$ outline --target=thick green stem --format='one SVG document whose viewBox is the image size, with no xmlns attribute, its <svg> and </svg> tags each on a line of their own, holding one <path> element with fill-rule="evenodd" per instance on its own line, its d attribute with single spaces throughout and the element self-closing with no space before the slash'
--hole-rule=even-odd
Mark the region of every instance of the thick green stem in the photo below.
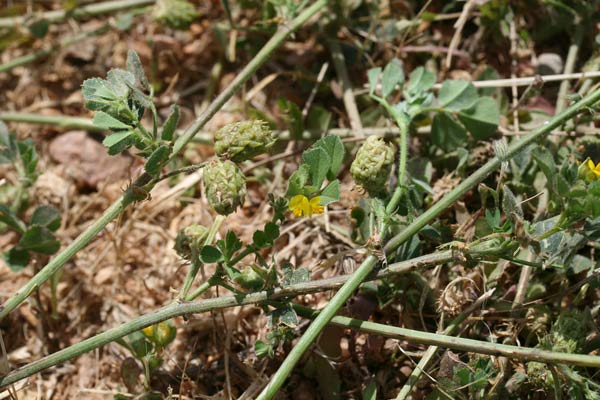
<svg viewBox="0 0 600 400">
<path fill-rule="evenodd" d="M 175 156 L 195 135 L 210 119 L 254 73 L 257 69 L 267 61 L 272 52 L 284 42 L 287 37 L 311 17 L 327 5 L 327 0 L 318 0 L 287 25 L 281 28 L 265 45 L 227 87 L 180 137 L 175 144 L 175 148 L 171 157 Z M 45 282 L 80 250 L 88 244 L 106 225 L 120 214 L 126 205 L 123 195 L 89 228 L 76 238 L 74 242 L 59 254 L 3 305 L 0 311 L 0 321 L 29 296 L 30 292 Z M 151 177 L 143 173 L 136 181 L 134 185 L 142 187 L 151 182 Z M 120 1 L 114 3 L 126 3 L 126 1 Z"/>
<path fill-rule="evenodd" d="M 212 299 L 201 300 L 193 303 L 173 303 L 152 313 L 141 316 L 126 323 L 38 360 L 8 374 L 0 379 L 0 387 L 10 384 L 53 366 L 57 365 L 116 340 L 140 329 L 177 316 L 238 306 L 304 294 L 314 293 L 338 288 L 344 284 L 351 275 L 346 275 L 302 283 L 271 291 L 265 291 L 243 295 L 224 296 Z M 378 279 L 409 271 L 414 268 L 448 262 L 453 259 L 452 251 L 443 251 L 392 264 L 387 269 L 372 277 L 372 279 Z M 190 295 L 190 297 L 203 287 L 208 285 L 203 285 Z"/>
<path fill-rule="evenodd" d="M 104 14 L 126 9 L 146 6 L 154 4 L 156 0 L 114 0 L 78 7 L 71 11 L 60 10 L 50 11 L 43 13 L 39 17 L 47 20 L 52 23 L 61 21 L 67 18 L 71 18 L 78 19 L 97 15 Z M 0 18 L 0 28 L 10 28 L 15 26 L 24 24 L 29 16 L 14 17 Z"/>
<path fill-rule="evenodd" d="M 359 332 L 381 335 L 387 337 L 410 342 L 429 345 L 481 354 L 506 356 L 507 358 L 557 364 L 566 364 L 597 368 L 600 367 L 600 356 L 565 353 L 548 351 L 535 348 L 529 348 L 488 342 L 413 330 L 375 323 L 342 316 L 337 316 L 331 319 L 331 324 L 340 327 L 358 330 Z M 299 315 L 309 318 L 317 318 L 320 312 L 299 306 L 293 306 Z"/>
<path fill-rule="evenodd" d="M 34 124 L 49 125 L 69 129 L 82 129 L 94 132 L 103 132 L 104 130 L 94 126 L 92 119 L 88 118 L 74 117 L 66 115 L 43 115 L 30 113 L 14 112 L 0 112 L 0 120 L 7 122 L 21 122 Z"/>
<path fill-rule="evenodd" d="M 543 125 L 510 146 L 504 160 L 495 157 L 480 168 L 416 219 L 402 231 L 389 240 L 383 249 L 386 254 L 390 254 L 416 234 L 431 221 L 483 180 L 502 164 L 501 162 L 514 156 L 535 141 L 543 137 L 566 121 L 570 119 L 583 109 L 591 106 L 600 100 L 600 89 L 572 106 L 564 112 L 554 117 Z M 364 261 L 311 325 L 288 355 L 269 383 L 257 399 L 262 400 L 269 400 L 273 398 L 302 356 L 328 322 L 354 291 L 371 272 L 377 263 L 377 259 L 372 254 Z"/>
<path fill-rule="evenodd" d="M 51 54 L 61 48 L 67 47 L 82 40 L 102 33 L 106 31 L 109 26 L 106 24 L 99 28 L 90 31 L 82 32 L 61 41 L 57 44 L 49 47 L 41 49 L 9 61 L 1 65 L 0 66 L 0 72 L 5 72 L 17 67 L 37 60 L 45 57 Z"/>
<path fill-rule="evenodd" d="M 402 196 L 406 171 L 407 159 L 408 136 L 409 122 L 402 116 L 396 114 L 398 113 L 392 113 L 393 116 L 400 131 L 400 156 L 398 178 L 398 183 L 394 191 L 391 199 L 386 207 L 386 212 L 390 214 L 395 211 Z"/>
</svg>

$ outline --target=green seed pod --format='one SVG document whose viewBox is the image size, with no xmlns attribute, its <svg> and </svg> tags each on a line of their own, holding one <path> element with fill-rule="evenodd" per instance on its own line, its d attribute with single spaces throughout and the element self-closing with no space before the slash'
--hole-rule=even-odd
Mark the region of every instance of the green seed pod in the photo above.
<svg viewBox="0 0 600 400">
<path fill-rule="evenodd" d="M 226 158 L 238 163 L 247 160 L 264 153 L 274 144 L 276 140 L 271 130 L 265 121 L 258 120 L 231 123 L 226 125 L 214 133 L 214 139 L 215 143 L 214 147 L 216 154 L 221 157 Z"/>
<path fill-rule="evenodd" d="M 191 260 L 192 248 L 200 246 L 207 236 L 208 232 L 208 228 L 197 224 L 193 224 L 179 231 L 175 241 L 174 249 L 178 255 L 185 259 Z"/>
<path fill-rule="evenodd" d="M 206 196 L 210 205 L 221 215 L 227 215 L 235 211 L 236 208 L 243 205 L 246 193 L 246 180 L 243 173 L 236 164 L 230 161 L 222 161 L 217 159 L 213 161 L 204 168 L 203 175 Z"/>
<path fill-rule="evenodd" d="M 263 279 L 252 267 L 248 266 L 242 270 L 241 274 L 235 278 L 235 282 L 245 289 L 255 291 L 261 289 L 264 283 Z"/>
<path fill-rule="evenodd" d="M 385 142 L 382 138 L 375 136 L 369 136 L 365 142 L 358 151 L 356 157 L 351 166 L 350 171 L 356 183 L 368 191 L 371 196 L 375 196 L 386 192 L 386 184 L 389 178 L 394 162 L 395 150 L 394 146 Z"/>
<path fill-rule="evenodd" d="M 199 15 L 194 5 L 185 0 L 158 0 L 153 11 L 153 16 L 155 20 L 171 28 L 183 30 L 188 29 L 195 18 Z"/>
</svg>

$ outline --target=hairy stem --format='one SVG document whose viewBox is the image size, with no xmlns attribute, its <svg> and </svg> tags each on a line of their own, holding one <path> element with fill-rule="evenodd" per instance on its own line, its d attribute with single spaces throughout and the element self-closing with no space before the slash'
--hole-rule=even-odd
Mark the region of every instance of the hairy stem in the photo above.
<svg viewBox="0 0 600 400">
<path fill-rule="evenodd" d="M 108 23 L 99 28 L 89 31 L 79 33 L 71 37 L 65 39 L 56 44 L 46 48 L 41 49 L 14 59 L 0 65 L 0 72 L 5 72 L 19 66 L 24 65 L 45 57 L 51 54 L 61 48 L 67 47 L 89 37 L 104 33 L 108 28 Z"/>
<path fill-rule="evenodd" d="M 146 6 L 154 4 L 156 0 L 114 0 L 112 1 L 101 2 L 78 7 L 71 11 L 59 10 L 50 11 L 42 13 L 39 17 L 47 20 L 52 23 L 61 21 L 70 18 L 79 19 L 92 16 L 109 13 L 126 9 Z M 25 24 L 28 16 L 13 17 L 0 18 L 0 28 L 10 28 L 19 25 Z"/>
<path fill-rule="evenodd" d="M 181 315 L 196 313 L 238 306 L 287 297 L 324 291 L 338 288 L 344 284 L 350 275 L 344 275 L 320 280 L 307 282 L 269 291 L 264 291 L 241 296 L 237 295 L 225 296 L 188 303 L 173 303 L 152 313 L 141 316 L 128 322 L 52 354 L 12 372 L 0 379 L 0 387 L 10 384 L 50 367 L 57 365 L 109 343 L 147 326 Z M 387 269 L 372 277 L 372 279 L 378 279 L 409 271 L 414 268 L 440 264 L 453 260 L 452 251 L 448 250 L 423 256 L 389 265 Z M 190 295 L 191 297 L 208 284 L 209 280 Z"/>
<path fill-rule="evenodd" d="M 531 348 L 508 345 L 425 332 L 380 324 L 337 315 L 331 321 L 331 325 L 357 330 L 361 332 L 375 334 L 400 340 L 404 340 L 414 343 L 424 344 L 488 355 L 500 355 L 515 359 L 557 364 L 566 364 L 591 367 L 600 367 L 600 356 L 565 353 L 548 351 L 535 348 Z M 294 308 L 299 315 L 309 318 L 316 318 L 320 312 L 295 305 Z"/>
</svg>

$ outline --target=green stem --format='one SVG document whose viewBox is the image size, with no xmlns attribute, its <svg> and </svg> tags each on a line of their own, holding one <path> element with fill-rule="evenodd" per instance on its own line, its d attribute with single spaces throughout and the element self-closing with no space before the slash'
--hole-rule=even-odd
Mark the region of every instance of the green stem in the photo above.
<svg viewBox="0 0 600 400">
<path fill-rule="evenodd" d="M 0 112 L 0 120 L 8 122 L 21 122 L 35 124 L 49 125 L 69 129 L 82 129 L 94 132 L 104 132 L 104 130 L 94 126 L 92 119 L 88 118 L 73 117 L 66 115 L 43 115 L 30 113 L 14 112 Z"/>
<path fill-rule="evenodd" d="M 339 288 L 348 280 L 351 275 L 342 275 L 329 278 L 301 283 L 269 291 L 264 291 L 241 296 L 237 295 L 226 296 L 189 303 L 190 308 L 180 314 L 170 314 L 180 303 L 173 303 L 152 313 L 141 316 L 122 325 L 104 332 L 100 338 L 93 337 L 52 354 L 12 372 L 0 379 L 0 387 L 30 376 L 42 370 L 62 363 L 120 338 L 145 327 L 179 315 L 209 311 L 255 303 L 282 298 L 294 297 L 298 295 L 314 293 Z M 453 260 L 453 252 L 448 250 L 430 254 L 391 264 L 384 270 L 374 276 L 370 276 L 368 280 L 382 279 L 393 275 L 406 273 L 415 268 L 442 264 Z M 218 284 L 219 280 L 213 277 L 203 284 L 188 296 L 188 301 L 196 297 L 211 286 Z"/>
<path fill-rule="evenodd" d="M 565 353 L 548 351 L 535 348 L 531 348 L 508 345 L 425 332 L 386 325 L 341 316 L 337 316 L 331 319 L 331 325 L 352 329 L 365 333 L 380 335 L 385 337 L 417 343 L 481 354 L 505 356 L 512 359 L 542 362 L 542 363 L 565 364 L 600 368 L 600 356 Z M 294 309 L 299 315 L 309 318 L 318 318 L 319 312 L 305 307 L 294 305 Z"/>
<path fill-rule="evenodd" d="M 197 256 L 194 256 L 186 277 L 182 286 L 178 299 L 186 299 L 186 298 L 194 280 L 202 265 L 202 263 Z M 214 240 L 217 233 L 225 218 L 224 216 L 218 215 L 213 222 L 210 228 L 204 241 L 203 245 L 207 245 L 211 244 Z M 209 286 L 202 291 L 206 291 L 211 286 Z M 210 284 L 210 280 L 204 283 L 206 284 Z"/>
<path fill-rule="evenodd" d="M 247 247 L 236 256 L 236 257 L 229 261 L 228 265 L 233 267 L 234 266 L 244 258 L 249 255 L 253 253 L 256 249 L 251 245 Z"/>
<path fill-rule="evenodd" d="M 0 65 L 0 72 L 6 72 L 18 66 L 24 65 L 45 57 L 51 54 L 61 48 L 67 47 L 89 37 L 105 32 L 108 28 L 108 24 L 106 24 L 97 29 L 79 33 L 71 37 L 64 39 L 57 44 L 49 47 L 41 49 L 14 59 Z"/>
<path fill-rule="evenodd" d="M 404 186 L 404 181 L 406 172 L 407 158 L 408 137 L 409 121 L 404 117 L 397 114 L 390 108 L 389 110 L 400 130 L 400 156 L 398 178 L 398 182 L 391 199 L 386 207 L 386 211 L 389 215 L 394 212 L 401 198 Z"/>
<path fill-rule="evenodd" d="M 51 22 L 58 22 L 70 18 L 79 19 L 92 16 L 109 13 L 130 8 L 141 7 L 154 4 L 156 0 L 114 0 L 78 7 L 72 11 L 58 10 L 45 12 L 38 16 Z M 13 17 L 0 18 L 0 28 L 11 28 L 15 26 L 25 24 L 28 16 Z"/>
<path fill-rule="evenodd" d="M 267 61 L 272 52 L 284 42 L 287 37 L 311 17 L 327 5 L 327 0 L 318 0 L 287 25 L 280 28 L 278 32 L 274 35 L 228 86 L 194 122 L 175 143 L 175 148 L 171 156 L 172 159 L 195 135 L 210 119 L 254 73 L 257 69 Z M 0 321 L 28 297 L 33 290 L 45 282 L 80 250 L 88 244 L 107 224 L 118 216 L 130 202 L 125 200 L 127 196 L 123 196 L 107 209 L 103 215 L 81 234 L 64 250 L 53 259 L 23 287 L 7 300 L 0 310 Z M 151 182 L 151 177 L 143 173 L 136 181 L 135 186 L 143 187 Z M 134 3 L 126 0 L 112 3 Z M 136 0 L 139 4 L 143 1 Z"/>
<path fill-rule="evenodd" d="M 545 123 L 540 127 L 521 139 L 512 143 L 508 150 L 504 160 L 494 157 L 422 214 L 403 230 L 388 241 L 383 250 L 387 256 L 416 234 L 431 221 L 483 180 L 501 165 L 501 162 L 514 156 L 536 140 L 540 139 L 585 108 L 591 106 L 600 100 L 600 90 L 596 91 Z M 363 262 L 306 331 L 288 355 L 269 383 L 257 399 L 262 400 L 269 400 L 273 398 L 303 354 L 310 346 L 321 331 L 354 291 L 371 272 L 377 263 L 377 259 L 371 254 Z"/>
</svg>

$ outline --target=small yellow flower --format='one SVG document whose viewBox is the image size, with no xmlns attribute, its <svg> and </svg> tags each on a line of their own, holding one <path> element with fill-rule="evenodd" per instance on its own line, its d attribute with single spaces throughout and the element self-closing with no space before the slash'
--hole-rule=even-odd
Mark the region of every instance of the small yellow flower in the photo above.
<svg viewBox="0 0 600 400">
<path fill-rule="evenodd" d="M 588 158 L 587 166 L 594 175 L 596 179 L 600 179 L 600 162 L 599 162 L 595 165 L 593 161 L 589 159 Z"/>
<path fill-rule="evenodd" d="M 296 217 L 307 216 L 311 216 L 314 214 L 322 214 L 324 210 L 323 206 L 319 204 L 321 200 L 319 196 L 311 198 L 310 201 L 305 195 L 297 195 L 292 197 L 289 203 L 289 208 L 293 213 Z"/>
<path fill-rule="evenodd" d="M 596 165 L 591 159 L 587 158 L 584 162 L 580 164 L 578 170 L 578 174 L 580 178 L 590 182 L 597 179 L 600 179 L 600 161 Z"/>
</svg>

